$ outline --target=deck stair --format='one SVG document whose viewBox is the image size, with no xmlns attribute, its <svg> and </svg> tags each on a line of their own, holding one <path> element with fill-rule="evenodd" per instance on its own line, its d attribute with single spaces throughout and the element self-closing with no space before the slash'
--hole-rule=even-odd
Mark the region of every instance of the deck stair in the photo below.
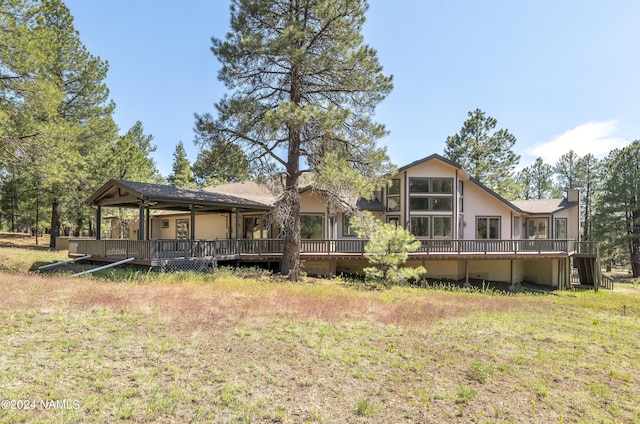
<svg viewBox="0 0 640 424">
<path fill-rule="evenodd" d="M 576 259 L 579 278 L 579 283 L 582 285 L 594 285 L 595 283 L 595 258 L 585 257 L 578 257 Z"/>
<path fill-rule="evenodd" d="M 572 288 L 597 288 L 595 289 L 602 287 L 613 291 L 613 280 L 600 272 L 599 269 L 597 258 L 593 257 L 576 257 L 576 265 L 578 273 L 577 278 L 572 280 Z"/>
</svg>

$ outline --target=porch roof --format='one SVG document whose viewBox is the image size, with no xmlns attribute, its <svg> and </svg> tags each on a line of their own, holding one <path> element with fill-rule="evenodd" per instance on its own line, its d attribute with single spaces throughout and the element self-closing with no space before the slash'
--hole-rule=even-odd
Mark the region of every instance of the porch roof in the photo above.
<svg viewBox="0 0 640 424">
<path fill-rule="evenodd" d="M 130 208 L 138 208 L 142 206 L 151 209 L 189 211 L 192 205 L 200 210 L 230 211 L 234 209 L 255 210 L 269 210 L 273 206 L 255 200 L 251 200 L 228 194 L 195 189 L 180 188 L 167 185 L 135 182 L 120 180 L 110 180 L 87 200 L 86 204 L 93 206 L 108 206 Z"/>
</svg>

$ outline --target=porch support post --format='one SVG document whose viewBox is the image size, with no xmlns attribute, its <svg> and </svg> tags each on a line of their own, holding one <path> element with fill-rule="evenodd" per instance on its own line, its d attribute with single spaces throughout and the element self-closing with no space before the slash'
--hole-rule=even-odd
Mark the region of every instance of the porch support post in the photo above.
<svg viewBox="0 0 640 424">
<path fill-rule="evenodd" d="M 559 289 L 563 291 L 566 287 L 568 279 L 568 276 L 566 270 L 567 269 L 566 264 L 568 260 L 568 258 L 563 258 L 561 261 L 561 267 L 560 271 L 562 276 L 562 280 L 560 284 L 559 285 Z"/>
<path fill-rule="evenodd" d="M 464 260 L 465 272 L 465 286 L 469 286 L 470 285 L 469 280 L 469 272 L 468 259 L 466 259 Z"/>
<path fill-rule="evenodd" d="M 190 238 L 191 240 L 195 240 L 195 207 L 194 205 L 190 205 Z"/>
<path fill-rule="evenodd" d="M 510 291 L 515 292 L 516 287 L 515 266 L 515 259 L 511 259 L 510 261 L 511 275 L 511 282 Z"/>
<path fill-rule="evenodd" d="M 235 229 L 236 234 L 235 235 L 236 237 L 234 238 L 238 239 L 241 237 L 239 237 L 240 231 L 240 213 L 238 208 L 236 208 L 235 211 L 236 222 Z"/>
<path fill-rule="evenodd" d="M 145 232 L 145 209 L 144 204 L 145 203 L 141 202 L 139 208 L 139 219 L 138 240 L 144 240 Z"/>
<path fill-rule="evenodd" d="M 102 214 L 101 205 L 97 205 L 96 216 L 96 227 L 95 225 L 96 230 L 96 234 L 95 236 L 96 240 L 100 240 L 101 238 L 101 226 Z"/>
<path fill-rule="evenodd" d="M 147 207 L 146 212 L 146 227 L 145 238 L 146 240 L 150 240 L 151 238 L 151 223 L 150 219 L 151 219 L 150 215 L 150 211 Z"/>
<path fill-rule="evenodd" d="M 569 256 L 569 257 L 566 258 L 565 265 L 565 271 L 566 275 L 565 288 L 567 289 L 571 289 L 572 285 L 571 284 L 571 278 L 572 268 L 573 258 Z"/>
<path fill-rule="evenodd" d="M 571 284 L 572 259 L 571 257 L 567 257 L 565 261 L 565 287 L 566 289 L 570 289 L 572 287 Z"/>
</svg>

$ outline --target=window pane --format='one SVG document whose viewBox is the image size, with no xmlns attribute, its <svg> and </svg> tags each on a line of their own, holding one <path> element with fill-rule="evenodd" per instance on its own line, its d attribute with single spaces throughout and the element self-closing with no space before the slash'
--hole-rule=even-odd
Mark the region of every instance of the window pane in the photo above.
<svg viewBox="0 0 640 424">
<path fill-rule="evenodd" d="M 527 220 L 527 237 L 531 239 L 547 239 L 547 218 L 539 218 L 537 219 L 531 219 Z"/>
<path fill-rule="evenodd" d="M 489 238 L 492 239 L 499 239 L 500 237 L 500 218 L 489 218 Z"/>
<path fill-rule="evenodd" d="M 323 239 L 323 215 L 300 215 L 301 231 L 301 239 Z"/>
<path fill-rule="evenodd" d="M 396 226 L 400 225 L 399 224 L 399 217 L 397 216 L 388 216 L 387 219 L 387 223 L 392 224 Z"/>
<path fill-rule="evenodd" d="M 414 236 L 423 237 L 429 237 L 429 217 L 411 217 L 411 231 Z"/>
<path fill-rule="evenodd" d="M 410 193 L 429 193 L 429 178 L 410 178 L 409 183 L 409 189 Z"/>
<path fill-rule="evenodd" d="M 556 232 L 555 238 L 558 239 L 566 239 L 567 237 L 567 220 L 565 219 L 556 219 L 555 222 L 555 234 Z"/>
<path fill-rule="evenodd" d="M 432 209 L 435 210 L 451 211 L 452 209 L 452 198 L 450 197 L 434 197 L 432 203 Z"/>
<path fill-rule="evenodd" d="M 452 233 L 452 217 L 433 217 L 433 237 L 451 237 Z"/>
<path fill-rule="evenodd" d="M 179 239 L 188 239 L 190 235 L 189 232 L 189 220 L 177 220 L 176 223 L 176 238 Z"/>
<path fill-rule="evenodd" d="M 393 179 L 391 184 L 388 186 L 387 193 L 389 195 L 399 195 L 400 193 L 400 179 Z"/>
<path fill-rule="evenodd" d="M 257 239 L 262 238 L 263 229 L 265 227 L 263 219 L 260 217 L 244 217 L 244 238 L 249 239 Z"/>
<path fill-rule="evenodd" d="M 429 210 L 429 198 L 425 197 L 412 197 L 410 200 L 410 210 L 415 211 L 425 211 Z"/>
<path fill-rule="evenodd" d="M 487 237 L 487 219 L 485 218 L 478 218 L 477 221 L 477 231 L 476 238 L 479 239 L 486 239 Z"/>
<path fill-rule="evenodd" d="M 516 239 L 520 238 L 520 221 L 519 217 L 514 217 L 513 226 L 513 234 Z"/>
<path fill-rule="evenodd" d="M 354 229 L 351 224 L 351 219 L 352 217 L 348 215 L 344 215 L 343 220 L 343 236 L 354 236 L 356 235 Z"/>
<path fill-rule="evenodd" d="M 453 180 L 451 179 L 433 179 L 432 182 L 432 189 L 434 193 L 452 193 L 453 191 Z"/>
<path fill-rule="evenodd" d="M 387 197 L 387 205 L 388 211 L 399 211 L 400 209 L 400 197 L 398 196 L 391 196 Z"/>
</svg>

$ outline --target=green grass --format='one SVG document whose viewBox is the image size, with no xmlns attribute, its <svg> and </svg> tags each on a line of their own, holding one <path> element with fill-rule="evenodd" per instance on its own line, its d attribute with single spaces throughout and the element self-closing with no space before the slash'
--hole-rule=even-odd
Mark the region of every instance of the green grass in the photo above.
<svg viewBox="0 0 640 424">
<path fill-rule="evenodd" d="M 559 292 L 554 295 L 534 296 L 397 287 L 382 291 L 361 290 L 339 281 L 308 280 L 295 284 L 272 279 L 255 271 L 238 274 L 227 269 L 212 275 L 161 275 L 141 272 L 72 279 L 62 274 L 42 276 L 29 271 L 35 262 L 59 260 L 59 254 L 13 248 L 0 248 L 0 280 L 5 294 L 0 297 L 0 399 L 71 400 L 71 409 L 4 410 L 0 417 L 0 423 L 35 422 L 77 423 L 130 422 L 331 423 L 335 422 L 620 423 L 640 422 L 640 352 L 640 309 L 637 292 Z"/>
</svg>

